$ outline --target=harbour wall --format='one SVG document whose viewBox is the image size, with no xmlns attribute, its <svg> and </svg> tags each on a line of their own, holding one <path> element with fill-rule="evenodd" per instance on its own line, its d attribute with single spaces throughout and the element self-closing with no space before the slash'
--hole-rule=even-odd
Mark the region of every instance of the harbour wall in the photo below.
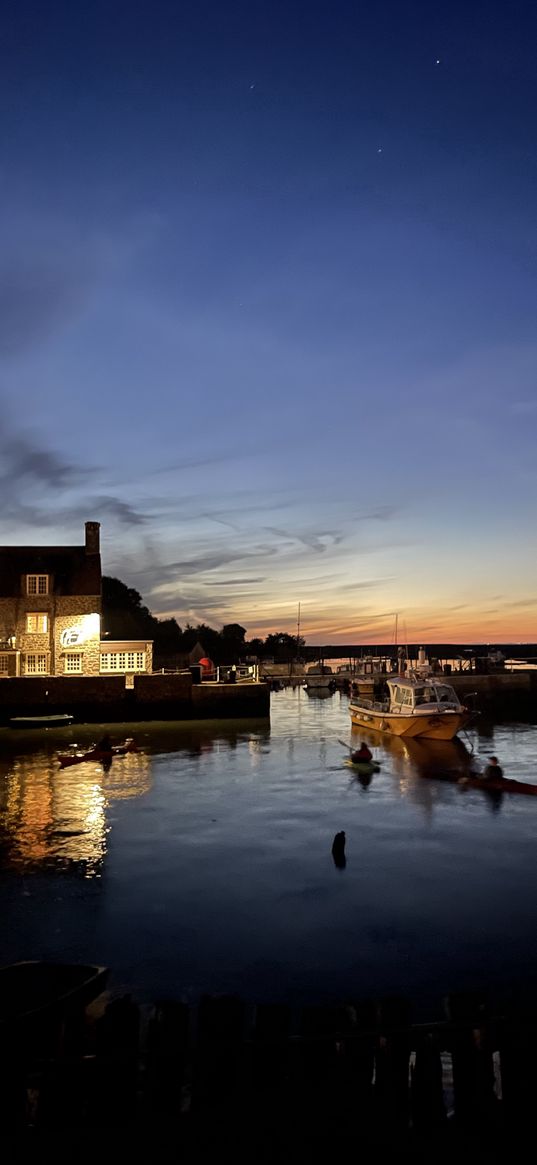
<svg viewBox="0 0 537 1165">
<path fill-rule="evenodd" d="M 504 715 L 510 719 L 533 717 L 537 720 L 537 670 L 506 672 L 484 675 L 472 673 L 456 672 L 442 678 L 452 685 L 462 702 L 480 712 L 497 715 Z"/>
<path fill-rule="evenodd" d="M 12 717 L 70 714 L 79 722 L 126 722 L 144 720 L 188 720 L 218 718 L 268 717 L 270 713 L 270 691 L 265 683 L 193 683 L 189 674 L 153 674 L 134 676 L 133 687 L 125 687 L 125 676 L 53 676 L 8 678 L 0 680 L 0 723 L 7 723 Z"/>
</svg>

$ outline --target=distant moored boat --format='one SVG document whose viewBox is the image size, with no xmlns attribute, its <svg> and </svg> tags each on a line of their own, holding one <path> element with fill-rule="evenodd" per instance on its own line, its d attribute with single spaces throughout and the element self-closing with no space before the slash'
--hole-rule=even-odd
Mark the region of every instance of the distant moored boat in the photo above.
<svg viewBox="0 0 537 1165">
<path fill-rule="evenodd" d="M 417 668 L 401 675 L 391 674 L 384 679 L 385 697 L 380 699 L 367 699 L 356 693 L 351 693 L 350 714 L 353 725 L 408 738 L 423 738 L 450 741 L 471 717 L 469 710 L 462 705 L 453 687 L 434 675 L 425 657 L 425 652 L 421 648 Z"/>
</svg>

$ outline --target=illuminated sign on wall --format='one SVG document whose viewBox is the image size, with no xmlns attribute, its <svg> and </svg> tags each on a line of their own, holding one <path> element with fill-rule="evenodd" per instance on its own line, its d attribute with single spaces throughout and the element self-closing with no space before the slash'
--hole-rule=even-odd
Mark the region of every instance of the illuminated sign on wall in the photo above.
<svg viewBox="0 0 537 1165">
<path fill-rule="evenodd" d="M 62 648 L 71 648 L 76 647 L 91 639 L 99 637 L 100 629 L 100 616 L 97 614 L 89 614 L 87 615 L 79 616 L 80 622 L 76 625 L 64 629 L 60 634 L 60 644 Z"/>
<path fill-rule="evenodd" d="M 79 645 L 83 640 L 83 632 L 81 627 L 71 627 L 73 628 L 68 628 L 62 631 L 60 637 L 60 643 L 63 648 L 73 647 Z"/>
</svg>

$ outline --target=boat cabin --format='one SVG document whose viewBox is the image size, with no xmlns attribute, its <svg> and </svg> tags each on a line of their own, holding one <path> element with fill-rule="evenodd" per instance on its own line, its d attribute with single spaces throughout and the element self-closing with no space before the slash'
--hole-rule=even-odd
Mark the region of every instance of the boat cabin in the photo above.
<svg viewBox="0 0 537 1165">
<path fill-rule="evenodd" d="M 389 692 L 389 705 L 391 711 L 407 711 L 414 710 L 428 712 L 435 710 L 439 707 L 444 710 L 460 708 L 460 702 L 456 693 L 452 686 L 442 682 L 406 680 L 402 677 L 386 680 Z"/>
</svg>

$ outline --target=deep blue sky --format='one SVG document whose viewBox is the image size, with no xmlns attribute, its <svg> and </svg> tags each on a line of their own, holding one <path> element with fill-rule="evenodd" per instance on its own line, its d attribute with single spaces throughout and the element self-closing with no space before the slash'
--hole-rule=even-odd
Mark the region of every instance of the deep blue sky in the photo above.
<svg viewBox="0 0 537 1165">
<path fill-rule="evenodd" d="M 387 638 L 397 609 L 411 638 L 536 639 L 536 356 L 537 7 L 529 3 L 303 3 L 20 2 L 4 4 L 1 37 L 0 387 L 3 399 L 0 538 L 4 542 L 81 541 L 84 518 L 101 520 L 105 569 L 138 588 L 155 613 L 175 612 L 180 621 L 242 622 L 251 634 L 294 625 L 299 599 L 307 641 Z"/>
</svg>

